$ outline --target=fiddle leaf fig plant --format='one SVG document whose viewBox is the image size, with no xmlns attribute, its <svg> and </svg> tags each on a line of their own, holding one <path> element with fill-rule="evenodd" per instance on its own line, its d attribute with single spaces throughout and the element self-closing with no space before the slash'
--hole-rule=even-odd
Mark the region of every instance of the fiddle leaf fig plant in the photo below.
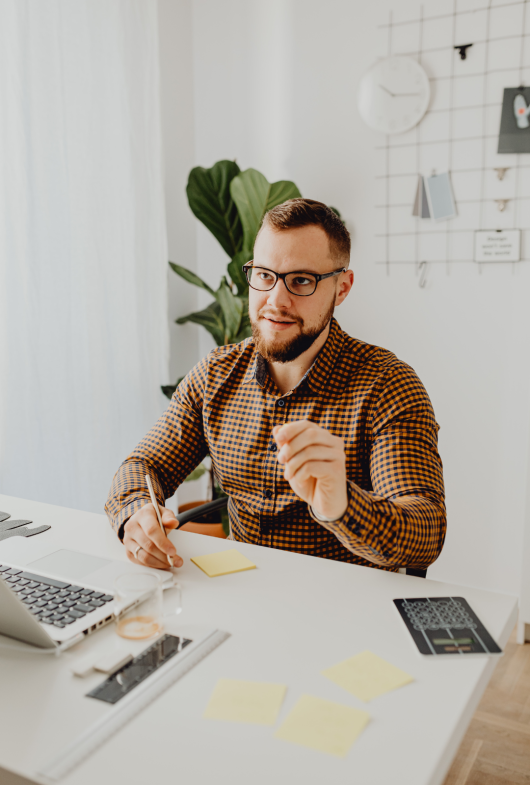
<svg viewBox="0 0 530 785">
<path fill-rule="evenodd" d="M 190 208 L 194 214 L 216 238 L 229 258 L 225 274 L 221 274 L 218 288 L 214 289 L 197 275 L 183 266 L 170 261 L 169 265 L 174 272 L 188 282 L 208 292 L 213 299 L 207 307 L 176 319 L 177 324 L 192 322 L 203 326 L 212 336 L 218 346 L 240 342 L 251 335 L 251 327 L 248 315 L 248 285 L 241 266 L 251 259 L 255 240 L 265 213 L 273 207 L 289 199 L 301 196 L 299 189 L 292 181 L 268 182 L 264 175 L 252 168 L 242 172 L 235 161 L 221 160 L 210 168 L 196 167 L 190 172 L 186 191 Z M 174 384 L 161 387 L 164 394 L 170 398 L 183 377 Z"/>
</svg>

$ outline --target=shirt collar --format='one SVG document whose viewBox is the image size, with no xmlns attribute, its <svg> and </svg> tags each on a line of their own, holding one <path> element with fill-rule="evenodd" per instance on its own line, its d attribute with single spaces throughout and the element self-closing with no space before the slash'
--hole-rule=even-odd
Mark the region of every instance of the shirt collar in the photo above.
<svg viewBox="0 0 530 785">
<path fill-rule="evenodd" d="M 332 318 L 330 325 L 330 331 L 326 342 L 317 356 L 313 364 L 305 375 L 304 378 L 313 392 L 320 392 L 326 384 L 341 354 L 344 342 L 344 334 L 335 318 Z"/>
<path fill-rule="evenodd" d="M 245 374 L 242 383 L 246 384 L 252 381 L 256 376 L 257 361 L 260 356 L 253 345 L 253 356 Z"/>
</svg>

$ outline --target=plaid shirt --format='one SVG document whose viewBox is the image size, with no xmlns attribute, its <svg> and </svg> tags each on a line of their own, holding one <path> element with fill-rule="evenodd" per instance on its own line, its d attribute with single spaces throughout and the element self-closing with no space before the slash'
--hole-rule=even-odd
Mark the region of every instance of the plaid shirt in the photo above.
<svg viewBox="0 0 530 785">
<path fill-rule="evenodd" d="M 181 381 L 166 411 L 115 474 L 105 509 L 114 528 L 122 538 L 124 522 L 150 499 L 144 477 L 150 472 L 158 500 L 162 504 L 209 452 L 219 484 L 228 495 L 231 539 L 394 571 L 403 566 L 425 568 L 437 558 L 443 545 L 446 527 L 442 465 L 437 449 L 437 425 L 429 398 L 415 371 L 388 351 L 356 340 L 344 333 L 333 318 L 328 340 L 297 387 L 282 396 L 268 373 L 266 363 L 256 351 L 252 339 L 213 350 Z M 308 505 L 296 496 L 283 476 L 283 467 L 277 463 L 273 426 L 304 419 L 310 420 L 343 439 L 345 445 L 349 504 L 343 518 L 333 523 L 319 523 L 312 517 Z"/>
</svg>

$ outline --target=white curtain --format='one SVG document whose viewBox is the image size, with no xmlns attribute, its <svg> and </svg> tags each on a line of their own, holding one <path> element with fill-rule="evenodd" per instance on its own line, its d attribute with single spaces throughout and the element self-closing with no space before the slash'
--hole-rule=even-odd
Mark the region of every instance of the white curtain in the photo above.
<svg viewBox="0 0 530 785">
<path fill-rule="evenodd" d="M 0 493 L 101 512 L 114 471 L 167 405 L 159 386 L 168 382 L 167 263 L 161 148 L 156 0 L 0 0 Z"/>
</svg>

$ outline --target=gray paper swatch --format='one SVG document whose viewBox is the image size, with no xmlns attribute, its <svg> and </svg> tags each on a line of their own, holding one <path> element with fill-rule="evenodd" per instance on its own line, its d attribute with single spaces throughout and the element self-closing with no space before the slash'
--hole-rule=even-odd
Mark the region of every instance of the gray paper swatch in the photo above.
<svg viewBox="0 0 530 785">
<path fill-rule="evenodd" d="M 456 216 L 456 207 L 453 195 L 449 173 L 445 172 L 440 174 L 433 175 L 424 179 L 431 216 L 434 220 L 440 220 L 452 218 Z"/>
<path fill-rule="evenodd" d="M 412 215 L 423 219 L 431 217 L 429 207 L 425 184 L 425 178 L 421 175 L 419 175 Z"/>
</svg>

